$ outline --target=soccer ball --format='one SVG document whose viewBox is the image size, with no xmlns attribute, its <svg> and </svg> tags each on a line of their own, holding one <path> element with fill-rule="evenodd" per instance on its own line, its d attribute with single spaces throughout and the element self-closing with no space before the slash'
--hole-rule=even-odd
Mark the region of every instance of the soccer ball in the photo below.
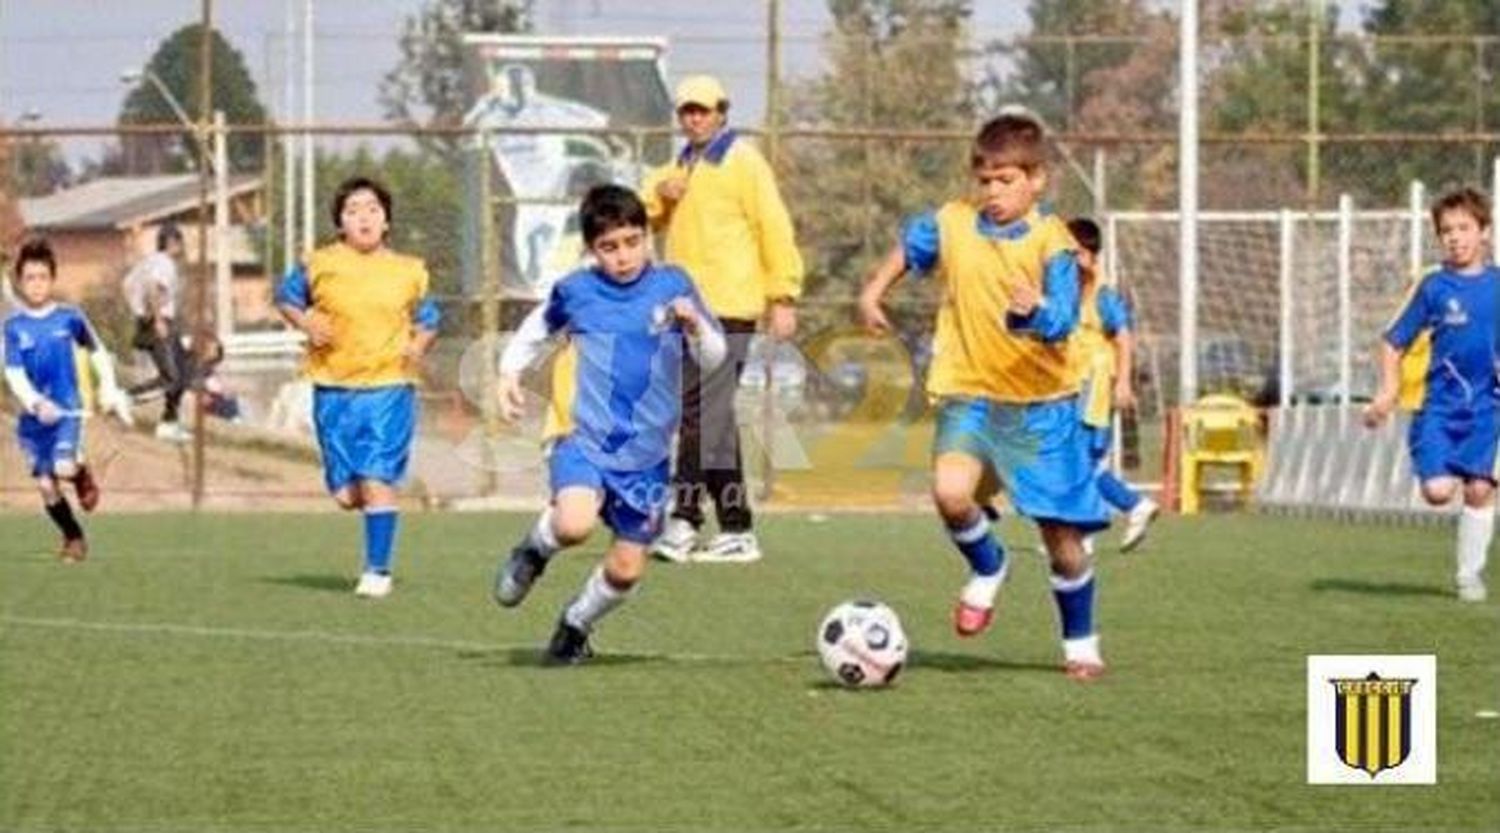
<svg viewBox="0 0 1500 833">
<path fill-rule="evenodd" d="M 820 657 L 825 669 L 839 682 L 848 687 L 881 687 L 893 683 L 904 666 L 908 648 L 907 639 L 898 616 L 891 608 L 879 601 L 847 601 L 833 608 L 819 626 L 816 639 Z"/>
</svg>

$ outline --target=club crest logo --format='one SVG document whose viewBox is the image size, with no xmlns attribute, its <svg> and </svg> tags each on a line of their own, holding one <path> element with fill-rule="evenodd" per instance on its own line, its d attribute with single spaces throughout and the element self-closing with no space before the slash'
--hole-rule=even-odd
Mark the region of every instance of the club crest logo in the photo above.
<svg viewBox="0 0 1500 833">
<path fill-rule="evenodd" d="M 1435 784 L 1437 776 L 1437 659 L 1430 655 L 1309 655 L 1307 671 L 1307 783 L 1364 786 Z"/>
<path fill-rule="evenodd" d="M 1469 320 L 1467 313 L 1457 298 L 1448 298 L 1446 303 L 1445 312 L 1443 318 L 1443 324 L 1447 326 L 1463 326 L 1467 324 Z"/>
<path fill-rule="evenodd" d="M 1418 681 L 1414 679 L 1382 679 L 1377 673 L 1372 672 L 1363 678 L 1328 680 L 1335 690 L 1334 743 L 1340 758 L 1345 765 L 1365 772 L 1373 779 L 1383 771 L 1398 767 L 1407 760 L 1411 751 L 1412 735 L 1412 692 Z"/>
</svg>

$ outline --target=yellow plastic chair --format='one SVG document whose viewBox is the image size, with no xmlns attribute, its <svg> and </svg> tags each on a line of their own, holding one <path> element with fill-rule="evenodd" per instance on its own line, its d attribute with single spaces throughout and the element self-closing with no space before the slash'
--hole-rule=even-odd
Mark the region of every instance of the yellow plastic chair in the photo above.
<svg viewBox="0 0 1500 833">
<path fill-rule="evenodd" d="M 1239 397 L 1223 394 L 1207 395 L 1183 410 L 1181 423 L 1180 510 L 1182 514 L 1195 514 L 1201 509 L 1202 469 L 1207 465 L 1231 466 L 1236 469 L 1241 499 L 1248 503 L 1253 493 L 1254 485 L 1264 467 L 1265 455 L 1259 415 L 1255 408 Z"/>
</svg>

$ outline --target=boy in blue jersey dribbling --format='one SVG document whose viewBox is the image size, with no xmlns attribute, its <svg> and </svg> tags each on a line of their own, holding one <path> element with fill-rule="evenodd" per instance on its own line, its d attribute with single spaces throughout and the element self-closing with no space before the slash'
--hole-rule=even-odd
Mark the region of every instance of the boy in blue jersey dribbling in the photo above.
<svg viewBox="0 0 1500 833">
<path fill-rule="evenodd" d="M 25 243 L 17 256 L 13 276 L 19 307 L 3 324 L 4 372 L 6 383 L 24 409 L 18 421 L 18 439 L 48 515 L 64 536 L 58 557 L 66 564 L 84 561 L 88 551 L 85 536 L 60 485 L 64 481 L 73 482 L 81 508 L 92 512 L 100 498 L 100 491 L 84 458 L 84 380 L 80 379 L 74 347 L 88 349 L 99 384 L 99 405 L 129 423 L 128 399 L 116 384 L 112 359 L 81 310 L 53 300 L 57 261 L 49 244 L 40 240 Z"/>
<path fill-rule="evenodd" d="M 1487 262 L 1492 210 L 1487 196 L 1474 189 L 1464 188 L 1442 196 L 1430 212 L 1445 256 L 1441 267 L 1422 278 L 1385 332 L 1380 355 L 1381 388 L 1363 415 L 1367 426 L 1378 427 L 1396 407 L 1399 395 L 1401 357 L 1424 331 L 1431 334 L 1431 354 L 1421 406 L 1413 416 L 1408 435 L 1410 452 L 1423 497 L 1432 506 L 1443 506 L 1460 493 L 1464 504 L 1458 522 L 1456 586 L 1460 600 L 1480 603 L 1487 597 L 1482 575 L 1494 529 L 1495 462 L 1500 423 L 1497 413 L 1497 328 L 1500 324 L 1500 270 Z"/>
<path fill-rule="evenodd" d="M 600 566 L 591 572 L 580 592 L 564 608 L 546 652 L 551 661 L 571 665 L 592 656 L 588 637 L 601 618 L 624 602 L 643 574 L 649 547 L 658 534 L 669 493 L 669 457 L 680 413 L 681 370 L 686 350 L 707 371 L 723 361 L 727 346 L 722 332 L 683 269 L 650 263 L 646 208 L 633 191 L 609 184 L 592 189 L 584 199 L 579 213 L 583 240 L 597 263 L 558 280 L 545 300 L 523 322 L 501 357 L 499 395 L 503 415 L 514 422 L 524 402 L 520 374 L 541 355 L 549 338 L 564 334 L 577 360 L 569 391 L 554 391 L 554 401 L 569 402 L 548 456 L 552 500 L 533 528 L 501 566 L 493 592 L 498 603 L 508 608 L 520 604 L 558 550 L 585 542 L 600 517 L 615 536 Z"/>
</svg>

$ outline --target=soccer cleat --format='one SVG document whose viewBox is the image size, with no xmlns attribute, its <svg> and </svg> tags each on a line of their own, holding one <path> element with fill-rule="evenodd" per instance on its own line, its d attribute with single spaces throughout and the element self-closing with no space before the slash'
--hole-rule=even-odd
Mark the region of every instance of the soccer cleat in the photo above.
<svg viewBox="0 0 1500 833">
<path fill-rule="evenodd" d="M 969 638 L 980 634 L 991 625 L 994 615 L 994 607 L 982 608 L 970 605 L 961 600 L 954 607 L 953 621 L 956 634 L 962 638 Z"/>
<path fill-rule="evenodd" d="M 1487 600 L 1487 587 L 1481 579 L 1476 578 L 1458 581 L 1457 594 L 1460 601 L 1471 603 L 1481 603 Z"/>
<path fill-rule="evenodd" d="M 85 465 L 79 465 L 73 483 L 81 508 L 86 512 L 91 512 L 96 508 L 100 500 L 101 493 L 89 467 Z"/>
<path fill-rule="evenodd" d="M 76 539 L 65 539 L 58 553 L 59 560 L 64 564 L 77 564 L 86 560 L 88 553 L 87 541 L 81 537 Z"/>
<path fill-rule="evenodd" d="M 496 577 L 493 593 L 495 601 L 503 607 L 515 607 L 522 602 L 537 579 L 545 572 L 547 561 L 532 550 L 523 545 L 515 548 L 502 566 Z"/>
<path fill-rule="evenodd" d="M 355 595 L 364 598 L 384 598 L 391 593 L 393 582 L 391 575 L 387 573 L 363 572 L 360 577 L 355 589 Z"/>
<path fill-rule="evenodd" d="M 1064 673 L 1069 679 L 1080 682 L 1094 682 L 1101 678 L 1106 673 L 1106 666 L 1102 660 L 1070 660 L 1064 663 Z"/>
<path fill-rule="evenodd" d="M 546 656 L 549 663 L 557 665 L 577 665 L 592 657 L 593 653 L 588 632 L 568 624 L 565 618 L 560 618 L 546 650 Z"/>
<path fill-rule="evenodd" d="M 1130 552 L 1139 546 L 1144 540 L 1150 526 L 1160 512 L 1160 505 L 1150 498 L 1142 498 L 1138 504 L 1128 513 L 1126 530 L 1120 545 L 1120 552 Z"/>
<path fill-rule="evenodd" d="M 689 521 L 679 518 L 669 518 L 661 535 L 652 544 L 652 554 L 659 559 L 674 563 L 687 563 L 698 541 L 698 531 Z"/>
<path fill-rule="evenodd" d="M 693 561 L 700 563 L 751 563 L 759 560 L 762 556 L 756 537 L 753 533 L 721 533 L 715 536 L 706 547 L 692 554 Z"/>
</svg>

